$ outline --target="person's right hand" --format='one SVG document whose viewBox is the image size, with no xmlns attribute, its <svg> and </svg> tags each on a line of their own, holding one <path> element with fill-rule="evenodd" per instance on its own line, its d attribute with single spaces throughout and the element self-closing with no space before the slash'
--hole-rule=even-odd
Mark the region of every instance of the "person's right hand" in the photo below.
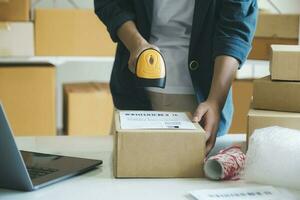
<svg viewBox="0 0 300 200">
<path fill-rule="evenodd" d="M 152 48 L 153 49 L 155 49 L 159 51 L 159 48 L 154 45 L 149 44 L 147 41 L 140 42 L 137 46 L 130 50 L 130 57 L 128 63 L 129 70 L 133 73 L 135 73 L 136 66 L 138 57 L 144 50 Z"/>
<path fill-rule="evenodd" d="M 151 48 L 158 50 L 159 50 L 157 47 L 148 43 L 139 32 L 134 22 L 132 21 L 128 21 L 121 25 L 117 32 L 118 36 L 129 51 L 130 53 L 130 57 L 128 63 L 129 70 L 133 73 L 135 73 L 135 70 L 138 56 L 145 50 Z"/>
</svg>

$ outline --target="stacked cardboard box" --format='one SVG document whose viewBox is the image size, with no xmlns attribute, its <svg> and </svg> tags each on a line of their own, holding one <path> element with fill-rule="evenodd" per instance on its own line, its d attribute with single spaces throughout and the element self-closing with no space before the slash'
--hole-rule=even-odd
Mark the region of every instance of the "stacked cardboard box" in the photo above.
<svg viewBox="0 0 300 200">
<path fill-rule="evenodd" d="M 0 3 L 0 56 L 34 56 L 34 38 L 33 23 L 29 22 L 30 4 L 30 0 L 5 0 L 7 1 L 2 0 Z"/>
<path fill-rule="evenodd" d="M 249 58 L 259 60 L 269 60 L 270 56 L 270 45 L 275 44 L 294 45 L 298 44 L 299 30 L 299 15 L 291 14 L 280 14 L 264 13 L 260 13 L 258 18 L 258 22 L 254 40 L 252 45 L 253 47 L 250 53 Z"/>
<path fill-rule="evenodd" d="M 65 84 L 64 87 L 64 130 L 67 135 L 107 135 L 111 133 L 113 114 L 114 109 L 111 94 L 109 89 L 109 85 L 105 83 L 76 83 L 74 84 Z"/>
<path fill-rule="evenodd" d="M 19 63 L 6 63 L 2 61 L 0 65 L 0 100 L 5 108 L 10 123 L 15 134 L 19 136 L 38 135 L 56 135 L 56 127 L 55 84 L 56 73 L 55 68 L 52 64 L 46 63 Z M 13 57 L 12 60 L 16 57 L 29 57 L 34 56 L 34 24 L 30 21 L 30 10 L 31 4 L 30 0 L 0 0 L 0 57 Z"/>
<path fill-rule="evenodd" d="M 275 44 L 290 45 L 297 45 L 299 41 L 300 16 L 295 14 L 277 14 L 261 11 L 259 14 L 257 27 L 254 39 L 252 45 L 252 51 L 250 52 L 249 59 L 260 60 L 271 60 L 271 45 Z M 233 93 L 235 98 L 235 104 L 236 110 L 233 121 L 232 126 L 230 131 L 235 132 L 241 130 L 243 130 L 239 132 L 244 132 L 245 129 L 249 134 L 249 128 L 245 127 L 247 123 L 243 127 L 243 121 L 247 122 L 247 110 L 249 107 L 251 100 L 248 94 L 252 95 L 252 87 L 250 92 L 250 86 L 249 86 L 240 92 L 244 100 L 242 104 L 240 103 L 241 95 L 239 97 L 235 97 L 237 94 L 237 89 L 233 88 Z M 265 93 L 260 90 L 258 92 L 257 85 L 263 82 L 263 80 L 254 81 L 254 90 L 256 98 L 254 100 L 256 105 L 259 100 L 257 97 L 257 93 L 260 92 Z M 281 69 L 285 70 L 289 66 L 280 62 Z M 279 96 L 275 96 L 280 99 L 280 94 Z M 246 106 L 244 102 L 248 102 Z M 243 115 L 238 115 L 239 112 Z M 275 77 L 274 73 L 272 79 Z M 269 102 L 266 104 L 271 105 Z M 266 81 L 264 79 L 264 84 Z"/>
<path fill-rule="evenodd" d="M 248 114 L 248 137 L 252 134 L 255 129 L 273 125 L 278 125 L 289 128 L 300 129 L 299 123 L 300 119 L 300 104 L 299 106 L 300 98 L 300 46 L 296 45 L 272 45 L 271 48 L 272 51 L 270 68 L 271 76 L 260 79 L 254 81 L 253 99 L 253 107 Z"/>
<path fill-rule="evenodd" d="M 55 104 L 55 77 L 56 71 L 53 65 L 46 63 L 13 63 L 8 64 L 2 63 L 0 66 L 0 99 L 7 113 L 8 118 L 15 134 L 19 136 L 38 135 L 56 135 L 56 117 L 55 113 L 56 109 Z"/>
<path fill-rule="evenodd" d="M 113 56 L 115 53 L 115 48 L 116 46 L 112 41 L 105 27 L 91 9 L 35 9 L 35 48 L 37 56 Z"/>
</svg>

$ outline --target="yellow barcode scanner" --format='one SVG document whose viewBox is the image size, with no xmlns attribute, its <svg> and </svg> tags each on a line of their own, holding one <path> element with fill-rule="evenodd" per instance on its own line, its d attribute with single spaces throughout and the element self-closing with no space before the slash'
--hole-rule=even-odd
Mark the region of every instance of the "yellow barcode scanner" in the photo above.
<svg viewBox="0 0 300 200">
<path fill-rule="evenodd" d="M 166 83 L 166 67 L 164 59 L 162 55 L 158 50 L 150 48 L 143 51 L 139 56 L 137 60 L 135 74 L 136 72 L 136 75 L 138 87 L 155 87 L 164 88 Z"/>
</svg>

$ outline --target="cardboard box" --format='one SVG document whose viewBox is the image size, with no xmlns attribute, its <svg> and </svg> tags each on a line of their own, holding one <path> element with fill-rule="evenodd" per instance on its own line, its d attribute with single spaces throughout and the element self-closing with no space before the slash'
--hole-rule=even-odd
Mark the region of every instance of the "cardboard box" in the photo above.
<svg viewBox="0 0 300 200">
<path fill-rule="evenodd" d="M 298 41 L 298 45 L 300 45 L 300 19 L 299 21 L 299 30 Z"/>
<path fill-rule="evenodd" d="M 260 79 L 254 81 L 253 103 L 253 107 L 256 109 L 272 110 L 279 111 L 296 112 L 300 112 L 300 82 L 295 82 L 275 81 L 271 81 L 270 76 Z"/>
<path fill-rule="evenodd" d="M 112 125 L 114 108 L 112 98 L 108 84 L 104 83 L 80 83 L 76 84 L 64 84 L 64 123 L 65 133 L 69 135 L 107 135 L 111 133 L 111 129 Z"/>
<path fill-rule="evenodd" d="M 252 49 L 249 55 L 249 59 L 262 60 L 270 60 L 271 56 L 271 45 L 274 44 L 293 45 L 297 45 L 298 43 L 298 39 L 293 39 L 275 38 L 259 37 L 255 37 L 252 44 Z"/>
<path fill-rule="evenodd" d="M 233 119 L 229 133 L 246 133 L 247 131 L 247 116 L 251 101 L 252 101 L 253 89 L 253 80 L 235 80 L 233 83 L 233 93 L 234 113 Z"/>
<path fill-rule="evenodd" d="M 203 166 L 205 155 L 205 134 L 203 129 L 197 124 L 194 125 L 198 128 L 195 130 L 125 130 L 120 127 L 119 113 L 116 111 L 115 118 L 115 124 L 116 132 L 114 136 L 115 147 L 114 150 L 114 173 L 117 178 L 171 178 L 194 177 L 203 177 Z"/>
<path fill-rule="evenodd" d="M 34 42 L 33 23 L 29 22 L 0 22 L 0 56 L 34 56 Z"/>
<path fill-rule="evenodd" d="M 114 56 L 116 46 L 112 41 L 108 33 L 106 28 L 94 13 L 94 10 L 84 9 L 36 9 L 35 14 L 35 33 L 36 55 L 39 56 Z"/>
<path fill-rule="evenodd" d="M 0 0 L 0 21 L 29 21 L 30 17 L 30 10 L 31 4 L 30 0 Z"/>
<path fill-rule="evenodd" d="M 279 80 L 296 81 L 300 81 L 300 45 L 271 45 L 272 53 L 270 67 L 271 76 L 272 80 Z"/>
<path fill-rule="evenodd" d="M 10 64 L 2 64 L 0 66 L 0 100 L 3 104 L 7 113 L 7 115 L 15 135 L 20 136 L 31 136 L 52 135 L 56 135 L 56 117 L 55 113 L 56 109 L 55 104 L 55 75 L 56 71 L 54 66 L 50 64 L 44 63 Z"/>
<path fill-rule="evenodd" d="M 299 35 L 299 15 L 291 14 L 282 14 L 264 13 L 260 13 L 258 18 L 257 29 L 256 27 L 255 37 L 279 38 L 286 39 L 297 39 Z"/>
<path fill-rule="evenodd" d="M 276 111 L 272 111 L 260 110 L 250 109 L 248 115 L 248 124 L 247 141 L 248 143 L 250 137 L 253 133 L 255 129 L 263 128 L 271 126 L 278 126 L 295 129 L 300 130 L 300 122 L 299 124 L 300 118 L 300 113 L 280 112 Z"/>
<path fill-rule="evenodd" d="M 252 49 L 249 55 L 249 59 L 264 60 L 270 60 L 271 51 L 270 46 L 273 44 L 279 44 L 294 45 L 298 44 L 299 32 L 299 15 L 291 14 L 279 14 L 265 13 L 261 12 L 258 18 L 258 22 L 255 37 L 252 44 Z"/>
</svg>

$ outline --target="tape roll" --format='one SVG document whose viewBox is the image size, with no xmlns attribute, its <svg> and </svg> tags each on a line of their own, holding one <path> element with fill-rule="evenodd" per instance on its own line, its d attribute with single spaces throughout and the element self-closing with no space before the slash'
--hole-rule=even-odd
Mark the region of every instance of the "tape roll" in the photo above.
<svg viewBox="0 0 300 200">
<path fill-rule="evenodd" d="M 204 167 L 204 171 L 207 178 L 214 180 L 238 180 L 239 178 L 239 173 L 244 169 L 245 161 L 245 154 L 240 150 L 242 149 L 238 146 L 233 146 L 226 149 L 222 150 L 216 155 L 209 158 L 205 161 Z"/>
</svg>

